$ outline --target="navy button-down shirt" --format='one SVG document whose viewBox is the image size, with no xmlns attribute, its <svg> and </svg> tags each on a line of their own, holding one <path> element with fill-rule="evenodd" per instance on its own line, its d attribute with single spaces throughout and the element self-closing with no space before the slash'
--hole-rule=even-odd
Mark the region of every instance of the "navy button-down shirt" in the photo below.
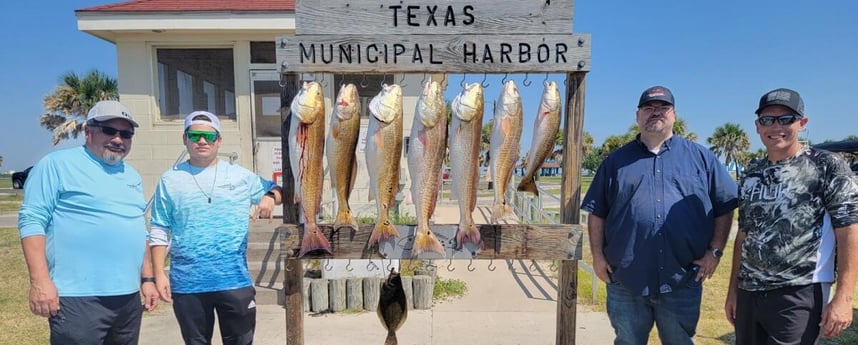
<svg viewBox="0 0 858 345">
<path fill-rule="evenodd" d="M 692 261 L 705 255 L 714 232 L 714 219 L 737 208 L 737 185 L 711 151 L 700 145 L 674 135 L 664 143 L 658 154 L 651 153 L 638 138 L 610 154 L 601 164 L 583 201 L 581 208 L 604 220 L 604 255 L 613 272 L 611 276 L 612 281 L 643 295 L 669 292 L 693 284 L 696 271 Z"/>
</svg>

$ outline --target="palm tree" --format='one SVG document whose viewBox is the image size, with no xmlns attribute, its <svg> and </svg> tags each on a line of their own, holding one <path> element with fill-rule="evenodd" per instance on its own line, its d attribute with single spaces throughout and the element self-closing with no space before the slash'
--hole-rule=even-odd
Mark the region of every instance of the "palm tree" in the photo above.
<svg viewBox="0 0 858 345">
<path fill-rule="evenodd" d="M 86 116 L 90 108 L 99 101 L 118 99 L 118 82 L 104 73 L 94 69 L 85 75 L 79 76 L 73 72 L 68 72 L 61 77 L 61 84 L 56 87 L 53 92 L 45 97 L 43 102 L 46 113 L 40 116 L 40 125 L 53 132 L 54 136 L 52 141 L 54 145 L 70 137 L 77 138 L 82 131 Z"/>
<path fill-rule="evenodd" d="M 555 161 L 559 163 L 562 163 L 564 143 L 565 143 L 565 132 L 563 128 L 560 128 L 555 138 L 555 149 L 552 153 L 550 159 Z M 582 157 L 586 157 L 593 149 L 594 139 L 591 134 L 586 131 L 583 131 L 582 136 L 581 151 L 582 149 Z"/>
<path fill-rule="evenodd" d="M 725 164 L 729 165 L 731 162 L 736 163 L 735 168 L 736 176 L 739 176 L 739 160 L 741 155 L 751 146 L 747 134 L 741 128 L 739 124 L 731 123 L 726 124 L 717 128 L 711 137 L 707 138 L 707 143 L 711 145 L 710 148 L 720 159 L 723 155 L 725 159 Z"/>
</svg>

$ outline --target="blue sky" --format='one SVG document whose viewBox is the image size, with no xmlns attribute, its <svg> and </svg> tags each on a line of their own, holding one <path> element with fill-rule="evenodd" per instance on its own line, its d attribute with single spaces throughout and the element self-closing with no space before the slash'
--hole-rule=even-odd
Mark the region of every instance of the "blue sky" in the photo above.
<svg viewBox="0 0 858 345">
<path fill-rule="evenodd" d="M 749 135 L 753 149 L 761 147 L 753 126 L 754 112 L 760 96 L 767 91 L 779 87 L 794 88 L 802 94 L 810 120 L 806 136 L 816 142 L 858 134 L 858 114 L 853 105 L 858 90 L 858 14 L 858 2 L 844 0 L 815 2 L 794 0 L 782 1 L 640 1 L 580 0 L 575 3 L 574 31 L 592 34 L 592 68 L 586 83 L 585 130 L 591 133 L 599 145 L 608 135 L 624 133 L 633 122 L 636 102 L 642 90 L 655 84 L 670 87 L 676 98 L 677 113 L 700 138 L 701 144 L 719 126 L 727 122 L 738 123 Z M 68 71 L 83 73 L 96 68 L 116 77 L 116 54 L 114 45 L 78 31 L 73 10 L 112 2 L 108 0 L 53 0 L 49 1 L 3 1 L 0 5 L 0 27 L 4 51 L 0 56 L 2 72 L 0 117 L 5 125 L 0 130 L 0 154 L 5 158 L 1 170 L 22 170 L 52 150 L 49 133 L 38 125 L 43 99 L 59 83 L 59 76 Z M 524 99 L 526 125 L 531 125 L 542 88 L 544 74 L 529 76 L 535 82 L 528 88 L 520 86 Z M 490 76 L 486 100 L 489 105 L 498 95 L 501 76 Z M 452 78 L 447 95 L 456 94 L 460 78 Z M 521 143 L 525 148 L 530 144 L 530 134 L 526 129 Z M 468 76 L 467 81 L 483 80 L 480 76 Z M 59 147 L 79 144 L 80 140 Z M 512 76 L 520 81 L 523 76 Z"/>
</svg>

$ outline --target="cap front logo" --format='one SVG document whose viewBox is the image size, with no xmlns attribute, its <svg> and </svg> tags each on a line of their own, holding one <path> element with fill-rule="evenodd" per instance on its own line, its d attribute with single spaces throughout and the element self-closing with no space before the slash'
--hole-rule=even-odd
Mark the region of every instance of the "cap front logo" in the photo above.
<svg viewBox="0 0 858 345">
<path fill-rule="evenodd" d="M 779 91 L 774 91 L 769 93 L 767 96 L 767 102 L 773 102 L 771 101 L 781 100 L 787 102 L 789 102 L 791 98 L 791 94 L 789 92 L 781 90 L 777 90 Z"/>
</svg>

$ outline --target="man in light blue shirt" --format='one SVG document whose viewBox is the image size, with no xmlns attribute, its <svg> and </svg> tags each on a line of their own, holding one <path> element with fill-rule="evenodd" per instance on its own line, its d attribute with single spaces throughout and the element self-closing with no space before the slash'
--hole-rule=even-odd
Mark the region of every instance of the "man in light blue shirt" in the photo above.
<svg viewBox="0 0 858 345">
<path fill-rule="evenodd" d="M 134 128 L 138 126 L 125 106 L 116 101 L 101 101 L 88 112 L 85 130 L 86 145 L 48 154 L 33 167 L 24 187 L 24 200 L 21 206 L 18 224 L 23 250 L 30 276 L 30 309 L 35 314 L 49 318 L 51 344 L 137 344 L 143 307 L 150 312 L 156 307 L 158 296 L 146 247 L 145 204 L 141 177 L 133 167 L 123 162 L 131 147 Z M 145 299 L 145 305 L 141 306 L 140 291 Z"/>
<path fill-rule="evenodd" d="M 183 139 L 191 159 L 172 168 L 163 174 L 156 189 L 151 218 L 151 249 L 157 287 L 163 300 L 172 304 L 185 344 L 210 344 L 213 331 L 215 311 L 219 321 L 223 344 L 243 345 L 252 343 L 255 326 L 255 292 L 246 262 L 249 211 L 252 205 L 258 205 L 253 218 L 262 217 L 271 218 L 274 204 L 281 200 L 280 187 L 239 166 L 220 161 L 216 156 L 222 143 L 219 120 L 213 113 L 198 111 L 186 116 Z M 168 244 L 171 261 L 168 279 L 164 267 Z"/>
</svg>

